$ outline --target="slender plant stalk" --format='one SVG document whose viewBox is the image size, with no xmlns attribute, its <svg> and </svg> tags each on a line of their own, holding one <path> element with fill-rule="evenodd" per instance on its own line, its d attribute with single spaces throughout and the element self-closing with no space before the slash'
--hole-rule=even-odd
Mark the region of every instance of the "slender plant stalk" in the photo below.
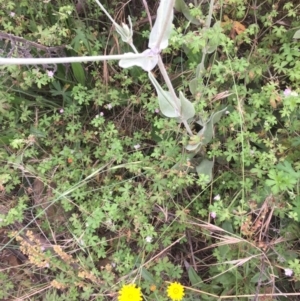
<svg viewBox="0 0 300 301">
<path fill-rule="evenodd" d="M 106 10 L 102 4 L 97 0 L 94 1 L 98 4 L 101 9 L 110 20 L 114 25 L 118 25 Z"/>
<path fill-rule="evenodd" d="M 173 87 L 170 79 L 163 63 L 160 55 L 159 54 L 158 62 L 158 66 L 163 77 L 167 86 L 176 105 L 179 115 L 181 110 L 180 111 L 181 106 L 179 98 L 176 95 L 175 91 Z M 193 135 L 192 131 L 189 125 L 186 120 L 182 120 L 183 123 L 187 131 L 190 135 Z"/>
<path fill-rule="evenodd" d="M 126 53 L 128 54 L 114 55 L 89 56 L 72 57 L 50 58 L 0 58 L 0 65 L 31 65 L 54 64 L 67 63 L 78 62 L 82 62 L 101 61 L 114 60 L 129 59 L 142 58 L 147 56 L 147 55 L 140 53 L 134 54 L 130 54 Z"/>
</svg>

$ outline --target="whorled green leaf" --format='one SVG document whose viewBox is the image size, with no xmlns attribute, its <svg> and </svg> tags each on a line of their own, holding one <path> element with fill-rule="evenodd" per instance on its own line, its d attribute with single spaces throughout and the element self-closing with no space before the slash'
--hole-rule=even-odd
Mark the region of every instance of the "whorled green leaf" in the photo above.
<svg viewBox="0 0 300 301">
<path fill-rule="evenodd" d="M 193 79 L 189 82 L 189 88 L 192 95 L 194 95 L 199 91 L 201 91 L 201 87 L 204 87 L 204 85 L 201 81 L 201 80 L 200 76 L 198 79 L 197 77 Z"/>
<path fill-rule="evenodd" d="M 201 78 L 202 78 L 204 74 L 206 69 L 205 70 L 204 62 L 202 62 L 197 66 L 196 71 L 196 77 L 189 82 L 189 88 L 192 95 L 195 95 L 199 89 Z"/>
<path fill-rule="evenodd" d="M 193 78 L 189 83 L 189 88 L 192 95 L 195 95 L 198 87 L 198 80 L 197 78 Z"/>
<path fill-rule="evenodd" d="M 147 282 L 151 284 L 154 284 L 155 282 L 155 280 L 153 276 L 146 268 L 142 267 L 141 271 L 141 275 L 143 279 Z"/>
<path fill-rule="evenodd" d="M 192 266 L 189 266 L 188 268 L 187 266 L 188 276 L 193 288 L 201 288 L 201 283 L 203 282 L 201 278 L 197 273 Z"/>
<path fill-rule="evenodd" d="M 162 114 L 167 117 L 174 118 L 172 117 L 177 117 L 181 114 L 179 112 L 175 107 L 174 102 L 173 102 L 171 93 L 167 91 L 161 90 L 157 90 L 159 107 Z"/>
<path fill-rule="evenodd" d="M 199 78 L 203 78 L 201 77 L 205 74 L 206 68 L 205 70 L 204 62 L 201 62 L 201 63 L 197 65 L 196 72 L 196 77 Z"/>
<path fill-rule="evenodd" d="M 150 71 L 148 74 L 149 78 L 154 86 L 156 90 L 158 97 L 159 106 L 161 113 L 167 117 L 179 117 L 180 115 L 180 111 L 170 92 L 166 91 L 165 92 Z M 177 98 L 177 103 L 179 103 L 179 101 Z"/>
<path fill-rule="evenodd" d="M 204 127 L 199 131 L 198 135 L 202 137 L 202 145 L 204 145 L 208 144 L 211 140 L 213 136 L 213 128 L 214 124 L 218 122 L 227 109 L 227 107 L 217 112 L 213 113 L 209 119 L 206 123 Z M 201 123 L 199 122 L 198 122 L 199 124 Z M 201 121 L 202 123 L 202 120 Z"/>
<path fill-rule="evenodd" d="M 140 58 L 122 59 L 119 61 L 119 66 L 123 68 L 128 68 L 134 66 L 138 66 L 142 68 L 144 70 L 149 72 L 150 71 L 157 65 L 158 61 L 158 53 L 156 53 L 149 49 L 146 50 L 142 53 L 145 54 L 145 57 Z M 130 52 L 125 54 L 135 54 Z"/>
<path fill-rule="evenodd" d="M 214 162 L 207 159 L 203 159 L 199 165 L 197 167 L 196 165 L 196 170 L 199 175 L 205 175 L 209 177 L 209 183 L 212 179 L 212 172 L 214 164 Z"/>
<path fill-rule="evenodd" d="M 81 63 L 77 63 L 73 62 L 74 63 L 71 63 L 72 70 L 75 78 L 81 85 L 85 86 L 86 83 L 86 79 L 85 72 L 83 68 Z"/>
<path fill-rule="evenodd" d="M 172 30 L 172 24 L 174 12 L 173 11 L 174 0 L 161 0 L 160 3 L 159 7 L 157 11 L 157 15 L 155 23 L 151 31 L 149 39 L 148 47 L 151 49 L 156 48 L 160 50 L 165 49 L 168 45 L 168 40 Z"/>
<path fill-rule="evenodd" d="M 188 120 L 194 117 L 195 115 L 195 109 L 193 104 L 187 99 L 185 97 L 181 91 L 179 93 L 179 97 L 181 105 L 180 120 Z"/>
</svg>

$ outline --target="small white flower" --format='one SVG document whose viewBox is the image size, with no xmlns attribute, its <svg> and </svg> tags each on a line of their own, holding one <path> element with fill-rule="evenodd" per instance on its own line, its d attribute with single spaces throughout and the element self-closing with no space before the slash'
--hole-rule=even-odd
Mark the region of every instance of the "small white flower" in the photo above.
<svg viewBox="0 0 300 301">
<path fill-rule="evenodd" d="M 148 236 L 147 236 L 145 240 L 146 240 L 147 243 L 151 243 L 152 241 L 152 237 Z"/>
<path fill-rule="evenodd" d="M 286 276 L 291 277 L 293 274 L 293 270 L 288 268 L 283 270 L 285 271 L 285 274 Z"/>
<path fill-rule="evenodd" d="M 283 93 L 285 97 L 286 96 L 289 96 L 292 92 L 290 88 L 286 88 L 288 89 L 285 89 Z"/>
<path fill-rule="evenodd" d="M 155 113 L 159 113 L 159 109 L 157 107 L 155 110 Z"/>
<path fill-rule="evenodd" d="M 231 113 L 227 110 L 228 111 L 225 111 L 226 116 L 227 115 Z"/>
<path fill-rule="evenodd" d="M 215 219 L 217 215 L 216 212 L 211 212 L 210 214 L 211 218 Z"/>
<path fill-rule="evenodd" d="M 214 199 L 214 200 L 219 201 L 221 198 L 219 194 L 215 196 Z"/>
<path fill-rule="evenodd" d="M 95 118 L 99 118 L 99 114 L 98 113 L 95 117 Z"/>
<path fill-rule="evenodd" d="M 64 109 L 62 107 L 59 111 L 61 114 L 64 113 Z"/>
<path fill-rule="evenodd" d="M 13 17 L 15 16 L 15 12 L 10 12 L 10 16 Z"/>
<path fill-rule="evenodd" d="M 298 93 L 294 91 L 292 91 L 290 95 L 293 96 L 298 96 Z"/>
<path fill-rule="evenodd" d="M 102 112 L 100 112 L 100 116 L 104 116 L 104 113 Z"/>
<path fill-rule="evenodd" d="M 48 70 L 47 73 L 48 77 L 53 78 L 54 74 L 54 72 L 50 70 Z"/>
<path fill-rule="evenodd" d="M 108 104 L 107 107 L 109 110 L 112 109 L 112 105 L 110 104 Z"/>
<path fill-rule="evenodd" d="M 136 150 L 140 148 L 141 147 L 140 144 L 136 144 L 135 146 L 134 144 L 134 147 Z"/>
</svg>

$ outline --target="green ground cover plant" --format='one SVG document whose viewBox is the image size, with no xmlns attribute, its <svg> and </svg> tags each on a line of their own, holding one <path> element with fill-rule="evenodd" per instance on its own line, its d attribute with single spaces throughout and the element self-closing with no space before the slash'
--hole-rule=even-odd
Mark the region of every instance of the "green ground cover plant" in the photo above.
<svg viewBox="0 0 300 301">
<path fill-rule="evenodd" d="M 150 300 L 298 300 L 300 277 L 299 240 L 300 199 L 299 192 L 300 75 L 299 71 L 300 5 L 295 1 L 192 1 L 174 0 L 124 2 L 88 0 L 70 1 L 20 1 L 0 0 L 0 41 L 1 45 L 0 64 L 0 144 L 0 231 L 1 239 L 0 300 L 112 300 L 127 301 Z"/>
</svg>

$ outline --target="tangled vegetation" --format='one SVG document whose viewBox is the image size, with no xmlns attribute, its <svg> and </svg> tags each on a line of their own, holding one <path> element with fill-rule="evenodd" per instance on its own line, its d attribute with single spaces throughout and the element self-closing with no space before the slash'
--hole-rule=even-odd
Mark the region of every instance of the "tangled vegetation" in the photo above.
<svg viewBox="0 0 300 301">
<path fill-rule="evenodd" d="M 0 160 L 0 300 L 43 300 L 47 301 L 108 300 L 134 301 L 139 300 L 299 300 L 300 272 L 300 186 L 300 4 L 294 0 L 214 0 L 206 1 L 160 0 L 175 6 L 173 19 L 157 1 L 102 1 L 93 0 L 21 1 L 0 0 L 0 73 Z M 105 61 L 28 64 L 7 64 L 4 58 L 64 58 L 106 55 Z M 150 61 L 132 59 L 109 60 L 109 56 L 129 53 L 135 50 L 146 53 Z M 156 24 L 165 19 L 172 24 L 172 30 L 165 30 L 166 36 L 158 39 L 161 33 Z M 131 31 L 132 22 L 133 42 L 127 39 Z"/>
</svg>

